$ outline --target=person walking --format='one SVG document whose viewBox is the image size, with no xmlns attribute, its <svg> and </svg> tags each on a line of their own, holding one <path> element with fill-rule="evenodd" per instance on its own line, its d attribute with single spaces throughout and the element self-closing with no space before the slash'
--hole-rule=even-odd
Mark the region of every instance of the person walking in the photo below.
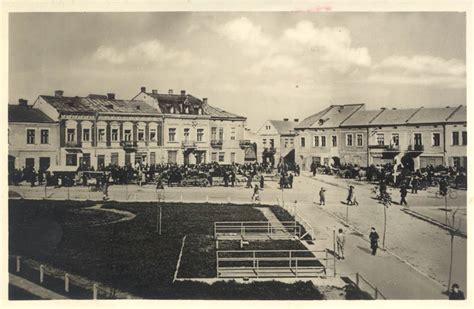
<svg viewBox="0 0 474 309">
<path fill-rule="evenodd" d="M 351 185 L 350 184 L 348 191 L 348 195 L 346 199 L 347 205 L 353 205 L 353 199 L 354 191 L 354 187 Z"/>
<path fill-rule="evenodd" d="M 372 227 L 371 230 L 371 232 L 369 236 L 371 245 L 372 253 L 372 255 L 376 255 L 376 253 L 378 246 L 378 242 L 379 236 L 374 227 Z"/>
<path fill-rule="evenodd" d="M 412 181 L 412 192 L 410 193 L 414 194 L 417 194 L 419 183 L 418 177 L 416 176 L 415 175 Z"/>
<path fill-rule="evenodd" d="M 324 187 L 321 187 L 320 192 L 319 190 L 320 206 L 326 205 L 325 204 L 325 193 L 326 191 Z"/>
<path fill-rule="evenodd" d="M 345 237 L 345 236 L 342 229 L 339 229 L 336 237 L 337 251 L 337 258 L 340 259 L 345 259 L 344 255 Z"/>
<path fill-rule="evenodd" d="M 449 293 L 449 300 L 464 300 L 465 298 L 464 293 L 459 289 L 459 285 L 456 283 L 454 283 L 450 292 Z"/>
<path fill-rule="evenodd" d="M 255 202 L 260 201 L 259 194 L 259 188 L 257 184 L 254 187 L 252 198 L 252 201 Z"/>
<path fill-rule="evenodd" d="M 288 177 L 288 182 L 289 188 L 291 188 L 292 190 L 293 186 L 293 177 L 294 177 L 292 173 L 290 173 Z"/>
<path fill-rule="evenodd" d="M 264 187 L 264 177 L 263 172 L 260 176 L 260 188 L 263 189 Z"/>
<path fill-rule="evenodd" d="M 352 193 L 353 199 L 352 197 L 353 205 L 358 206 L 359 204 L 356 198 L 355 188 L 356 187 L 352 186 Z"/>
<path fill-rule="evenodd" d="M 400 205 L 403 205 L 407 206 L 406 195 L 407 197 L 407 189 L 405 185 L 403 185 L 400 190 L 400 197 L 401 195 Z"/>
</svg>

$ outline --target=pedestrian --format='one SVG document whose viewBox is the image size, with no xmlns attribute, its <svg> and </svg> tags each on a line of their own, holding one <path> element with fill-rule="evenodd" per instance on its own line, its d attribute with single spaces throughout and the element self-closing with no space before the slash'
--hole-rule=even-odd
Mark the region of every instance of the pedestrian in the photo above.
<svg viewBox="0 0 474 309">
<path fill-rule="evenodd" d="M 259 195 L 259 188 L 257 184 L 254 187 L 252 198 L 252 201 L 256 202 L 260 200 Z"/>
<path fill-rule="evenodd" d="M 419 183 L 418 177 L 416 176 L 415 175 L 412 181 L 412 192 L 410 193 L 414 194 L 417 194 Z"/>
<path fill-rule="evenodd" d="M 248 188 L 252 188 L 251 181 L 252 183 L 252 177 L 250 174 L 247 176 L 247 180 L 246 187 Z"/>
<path fill-rule="evenodd" d="M 354 187 L 351 185 L 350 184 L 348 191 L 348 195 L 346 199 L 347 205 L 353 205 L 353 201 Z"/>
<path fill-rule="evenodd" d="M 449 300 L 464 300 L 465 298 L 464 293 L 459 289 L 459 285 L 456 283 L 454 283 L 450 292 L 449 293 Z"/>
<path fill-rule="evenodd" d="M 372 255 L 376 255 L 376 253 L 378 246 L 378 242 L 379 236 L 374 227 L 372 227 L 371 230 L 371 232 L 369 236 L 371 245 L 372 253 Z"/>
<path fill-rule="evenodd" d="M 359 204 L 356 198 L 355 189 L 354 185 L 353 187 L 352 185 L 352 192 L 353 198 L 352 200 L 354 205 L 358 206 Z"/>
<path fill-rule="evenodd" d="M 233 170 L 231 173 L 231 186 L 233 187 L 235 186 L 236 176 L 235 172 Z"/>
<path fill-rule="evenodd" d="M 264 187 L 264 177 L 263 172 L 260 176 L 260 188 L 263 189 Z"/>
<path fill-rule="evenodd" d="M 294 177 L 292 173 L 290 173 L 288 177 L 288 182 L 289 188 L 293 188 L 293 177 Z"/>
<path fill-rule="evenodd" d="M 401 195 L 400 205 L 404 205 L 407 206 L 406 195 L 407 197 L 407 190 L 405 185 L 403 185 L 400 190 L 400 197 Z"/>
<path fill-rule="evenodd" d="M 320 202 L 320 206 L 326 205 L 325 204 L 325 193 L 326 191 L 324 187 L 321 187 L 321 188 L 319 192 Z"/>
<path fill-rule="evenodd" d="M 345 259 L 344 254 L 345 236 L 342 229 L 339 229 L 338 232 L 337 237 L 336 235 L 337 253 L 338 259 Z"/>
</svg>

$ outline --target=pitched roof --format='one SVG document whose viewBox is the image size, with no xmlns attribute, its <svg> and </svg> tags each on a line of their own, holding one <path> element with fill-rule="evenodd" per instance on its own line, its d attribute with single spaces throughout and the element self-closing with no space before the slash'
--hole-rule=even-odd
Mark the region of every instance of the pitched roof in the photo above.
<svg viewBox="0 0 474 309">
<path fill-rule="evenodd" d="M 61 97 L 41 95 L 40 97 L 55 108 L 58 112 L 67 114 L 82 113 L 93 113 L 97 112 L 112 113 L 152 114 L 157 115 L 161 113 L 145 102 L 137 100 L 123 100 L 102 98 L 94 96 L 92 97 Z"/>
<path fill-rule="evenodd" d="M 290 134 L 298 124 L 297 122 L 289 121 L 273 120 L 269 120 L 269 121 L 277 131 L 280 135 Z"/>
<path fill-rule="evenodd" d="M 159 107 L 162 113 L 167 114 L 171 114 L 170 110 L 173 105 L 178 111 L 180 105 L 184 104 L 188 106 L 190 110 L 190 114 L 198 114 L 197 109 L 202 106 L 203 115 L 208 115 L 212 117 L 221 118 L 236 118 L 240 119 L 245 120 L 246 118 L 223 110 L 205 103 L 201 100 L 189 94 L 184 95 L 178 94 L 147 93 L 146 94 L 152 97 L 158 101 Z"/>
<path fill-rule="evenodd" d="M 300 124 L 296 126 L 296 129 L 317 128 L 331 128 L 338 127 L 350 116 L 357 111 L 364 108 L 366 106 L 363 104 L 348 104 L 346 105 L 332 105 L 325 109 L 303 120 Z"/>
<path fill-rule="evenodd" d="M 40 110 L 34 108 L 17 105 L 8 105 L 8 122 L 17 122 L 40 123 L 54 123 L 55 121 L 49 117 Z"/>
<path fill-rule="evenodd" d="M 356 112 L 342 123 L 340 127 L 361 126 L 367 126 L 373 118 L 374 119 L 381 111 L 379 110 L 360 110 Z"/>
<path fill-rule="evenodd" d="M 443 108 L 422 108 L 406 122 L 409 124 L 414 124 L 435 123 L 445 123 L 450 116 L 459 108 L 457 107 L 447 107 Z"/>
<path fill-rule="evenodd" d="M 447 122 L 466 122 L 467 120 L 467 106 L 460 106 L 447 120 Z"/>
<path fill-rule="evenodd" d="M 368 124 L 372 125 L 401 125 L 406 123 L 413 116 L 421 109 L 419 108 L 414 108 L 410 109 L 385 109 L 380 113 Z"/>
</svg>

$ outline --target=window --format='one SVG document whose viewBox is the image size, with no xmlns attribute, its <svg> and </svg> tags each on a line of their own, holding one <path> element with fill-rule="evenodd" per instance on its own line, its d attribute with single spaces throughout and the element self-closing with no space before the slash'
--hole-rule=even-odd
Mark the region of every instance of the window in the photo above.
<svg viewBox="0 0 474 309">
<path fill-rule="evenodd" d="M 177 163 L 177 151 L 168 151 L 168 163 L 174 164 Z"/>
<path fill-rule="evenodd" d="M 467 131 L 463 131 L 462 134 L 462 145 L 467 145 Z"/>
<path fill-rule="evenodd" d="M 189 140 L 190 130 L 189 128 L 185 128 L 184 131 L 184 141 L 188 141 Z"/>
<path fill-rule="evenodd" d="M 138 129 L 138 133 L 137 138 L 138 136 L 138 141 L 144 141 L 145 139 L 145 130 L 143 129 Z"/>
<path fill-rule="evenodd" d="M 351 147 L 353 146 L 353 135 L 351 134 L 346 134 L 346 146 Z"/>
<path fill-rule="evenodd" d="M 440 146 L 440 133 L 433 133 L 432 136 L 432 146 Z"/>
<path fill-rule="evenodd" d="M 49 130 L 45 129 L 42 129 L 40 135 L 41 133 L 41 144 L 49 144 Z"/>
<path fill-rule="evenodd" d="M 263 139 L 263 145 L 266 146 L 266 139 Z"/>
<path fill-rule="evenodd" d="M 420 145 L 424 144 L 422 142 L 422 134 L 420 133 L 415 133 L 414 136 L 414 145 Z"/>
<path fill-rule="evenodd" d="M 211 130 L 211 138 L 212 140 L 216 140 L 217 138 L 217 129 L 216 127 L 212 127 Z"/>
<path fill-rule="evenodd" d="M 305 147 L 305 138 L 303 137 L 301 137 L 301 147 Z"/>
<path fill-rule="evenodd" d="M 71 129 L 67 129 L 67 142 L 74 142 L 75 140 L 75 129 L 69 128 Z"/>
<path fill-rule="evenodd" d="M 399 146 L 399 134 L 397 133 L 393 133 L 392 136 L 392 145 L 395 146 Z"/>
<path fill-rule="evenodd" d="M 314 147 L 319 147 L 319 136 L 314 136 L 314 144 L 313 142 Z"/>
<path fill-rule="evenodd" d="M 150 152 L 150 162 L 148 162 L 152 165 L 155 165 L 156 163 L 156 153 L 154 152 Z"/>
<path fill-rule="evenodd" d="M 124 130 L 124 140 L 127 141 L 131 141 L 131 130 Z"/>
<path fill-rule="evenodd" d="M 225 157 L 225 153 L 224 152 L 220 152 L 219 155 L 219 159 L 218 157 L 219 161 L 220 162 L 224 162 Z"/>
<path fill-rule="evenodd" d="M 162 132 L 163 133 L 162 129 L 162 125 L 160 122 L 157 127 L 157 143 L 160 147 L 163 143 L 163 139 L 162 134 L 163 136 Z"/>
<path fill-rule="evenodd" d="M 90 129 L 83 129 L 83 136 L 82 138 L 84 142 L 89 142 L 90 140 Z"/>
<path fill-rule="evenodd" d="M 383 133 L 380 133 L 376 134 L 376 139 L 377 145 L 382 146 L 386 145 L 385 144 L 384 139 L 384 135 Z"/>
<path fill-rule="evenodd" d="M 321 147 L 326 147 L 326 136 L 321 136 Z"/>
<path fill-rule="evenodd" d="M 231 127 L 230 138 L 231 140 L 235 140 L 235 127 Z"/>
<path fill-rule="evenodd" d="M 217 160 L 217 153 L 216 152 L 212 152 L 211 155 L 211 160 L 212 162 L 216 162 Z"/>
<path fill-rule="evenodd" d="M 332 136 L 332 145 L 333 147 L 337 147 L 337 136 Z"/>
<path fill-rule="evenodd" d="M 35 144 L 35 130 L 33 129 L 27 129 L 27 144 Z"/>
<path fill-rule="evenodd" d="M 274 139 L 270 139 L 269 141 L 270 145 L 270 148 L 274 148 Z"/>
<path fill-rule="evenodd" d="M 176 129 L 174 128 L 169 128 L 169 142 L 174 142 L 175 140 L 176 133 Z"/>
<path fill-rule="evenodd" d="M 359 134 L 356 135 L 356 138 L 357 146 L 361 147 L 362 145 L 363 147 L 363 135 L 359 133 Z"/>
<path fill-rule="evenodd" d="M 105 129 L 99 129 L 98 132 L 98 141 L 101 142 L 105 141 Z"/>
<path fill-rule="evenodd" d="M 231 163 L 234 163 L 235 161 L 235 154 L 233 151 L 231 154 Z"/>
<path fill-rule="evenodd" d="M 33 158 L 26 158 L 25 161 L 25 167 L 28 168 L 33 168 L 35 164 L 35 159 Z"/>
<path fill-rule="evenodd" d="M 452 132 L 452 145 L 459 145 L 459 132 Z"/>
<path fill-rule="evenodd" d="M 285 138 L 284 143 L 284 148 L 287 148 L 288 146 L 288 142 L 289 142 L 288 138 Z"/>
<path fill-rule="evenodd" d="M 77 154 L 73 153 L 75 154 L 66 154 L 66 166 L 77 166 Z"/>
<path fill-rule="evenodd" d="M 114 141 L 118 141 L 118 129 L 112 129 L 111 132 L 111 140 Z"/>
<path fill-rule="evenodd" d="M 91 158 L 90 153 L 84 153 L 82 157 L 82 163 L 81 165 L 83 166 L 90 167 L 91 162 Z"/>
<path fill-rule="evenodd" d="M 149 137 L 150 141 L 156 141 L 156 129 L 150 129 L 149 135 L 150 135 Z"/>
<path fill-rule="evenodd" d="M 219 139 L 221 142 L 224 138 L 224 128 L 220 127 L 219 130 Z"/>
<path fill-rule="evenodd" d="M 111 153 L 111 164 L 114 165 L 118 165 L 119 163 L 119 154 L 115 152 L 113 153 Z"/>
<path fill-rule="evenodd" d="M 197 129 L 197 141 L 202 142 L 203 140 L 204 133 L 204 129 L 200 128 L 202 129 Z"/>
</svg>

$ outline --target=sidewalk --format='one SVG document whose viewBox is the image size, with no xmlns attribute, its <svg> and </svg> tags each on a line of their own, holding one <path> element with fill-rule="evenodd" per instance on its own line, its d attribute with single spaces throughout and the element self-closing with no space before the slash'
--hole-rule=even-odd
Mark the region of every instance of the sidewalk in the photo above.
<svg viewBox="0 0 474 309">
<path fill-rule="evenodd" d="M 19 277 L 13 274 L 9 273 L 9 283 L 17 287 L 37 296 L 43 299 L 47 299 L 62 300 L 69 299 L 64 296 L 56 293 L 34 283 L 25 279 Z"/>
</svg>

